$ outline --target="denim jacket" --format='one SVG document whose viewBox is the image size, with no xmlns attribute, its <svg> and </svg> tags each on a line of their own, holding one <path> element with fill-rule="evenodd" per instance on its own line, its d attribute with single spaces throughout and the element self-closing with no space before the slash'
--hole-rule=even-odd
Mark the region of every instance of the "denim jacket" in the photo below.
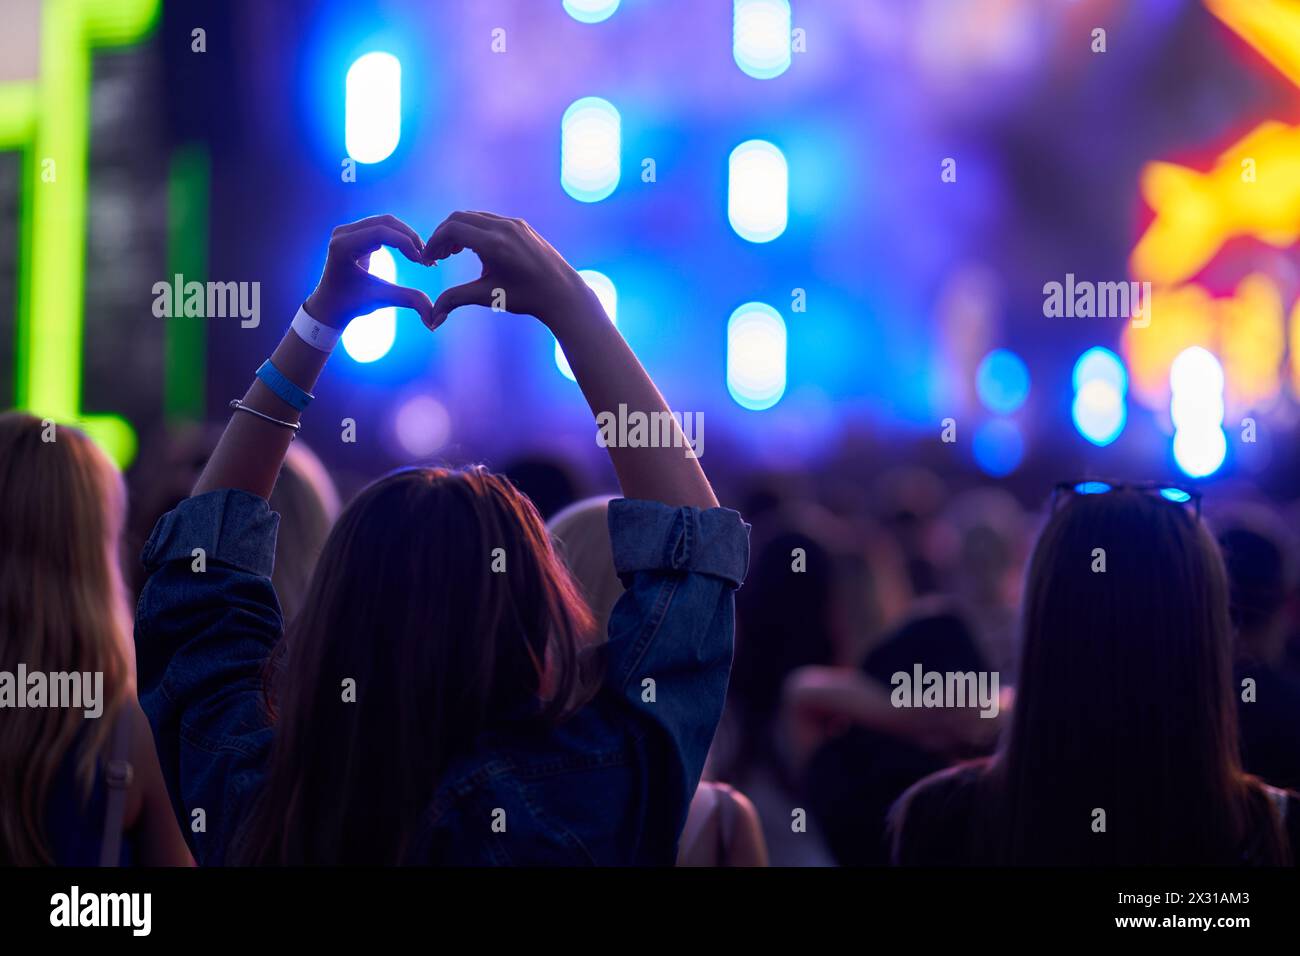
<svg viewBox="0 0 1300 956">
<path fill-rule="evenodd" d="M 626 588 L 610 617 L 604 684 L 589 704 L 559 726 L 543 728 L 528 722 L 480 737 L 471 755 L 447 766 L 413 840 L 408 862 L 459 864 L 670 864 L 723 707 L 732 655 L 735 590 L 748 564 L 748 527 L 734 510 L 669 507 L 655 502 L 621 499 L 609 503 L 609 523 L 615 566 Z M 150 575 L 137 604 L 136 639 L 141 704 L 150 720 L 172 804 L 196 859 L 202 864 L 223 864 L 263 784 L 274 729 L 265 715 L 262 676 L 267 657 L 282 633 L 281 611 L 270 580 L 279 518 L 258 495 L 223 489 L 188 499 L 159 520 L 141 556 Z M 206 829 L 194 833 L 192 812 L 202 808 Z M 198 547 L 207 567 L 198 571 Z"/>
</svg>

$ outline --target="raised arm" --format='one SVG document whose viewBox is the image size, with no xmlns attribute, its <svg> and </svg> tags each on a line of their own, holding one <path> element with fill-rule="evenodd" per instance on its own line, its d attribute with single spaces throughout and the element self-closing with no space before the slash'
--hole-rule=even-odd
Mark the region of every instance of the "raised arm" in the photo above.
<svg viewBox="0 0 1300 956">
<path fill-rule="evenodd" d="M 267 504 L 299 413 L 259 378 L 243 397 L 248 411 L 236 411 L 190 498 L 160 519 L 144 548 L 142 561 L 149 574 L 136 607 L 135 637 L 141 705 L 152 727 L 158 766 L 186 840 L 200 864 L 226 863 L 240 825 L 251 808 L 272 736 L 264 705 L 264 664 L 282 633 L 282 618 L 271 580 L 278 518 Z M 380 282 L 364 271 L 368 255 L 382 244 L 394 246 L 419 262 L 418 235 L 391 218 L 378 216 L 334 230 L 321 283 L 305 304 L 305 312 L 325 329 L 303 328 L 322 344 L 351 319 L 383 305 L 409 306 L 430 324 L 433 304 L 421 293 Z M 290 329 L 273 354 L 271 364 L 293 387 L 309 393 L 329 354 Z M 201 809 L 206 827 L 194 830 L 190 822 Z"/>
<path fill-rule="evenodd" d="M 302 306 L 311 318 L 334 331 L 341 331 L 351 319 L 388 305 L 415 309 L 428 327 L 433 328 L 433 305 L 421 291 L 393 285 L 368 274 L 368 257 L 383 244 L 397 249 L 411 261 L 423 264 L 420 235 L 396 218 L 385 214 L 335 228 L 330 241 L 327 259 L 319 285 Z M 193 491 L 194 496 L 218 489 L 241 489 L 265 498 L 270 496 L 294 430 L 258 416 L 254 411 L 283 423 L 296 424 L 301 413 L 257 377 L 241 400 L 248 411 L 235 412 Z M 289 383 L 310 394 L 330 353 L 308 344 L 299 334 L 289 329 L 271 356 L 270 362 Z"/>
<path fill-rule="evenodd" d="M 431 263 L 469 247 L 483 262 L 483 273 L 478 280 L 446 290 L 434 303 L 434 328 L 454 309 L 465 304 L 490 305 L 499 301 L 508 312 L 534 315 L 556 335 L 593 414 L 616 413 L 620 407 L 652 417 L 670 410 L 656 387 L 607 315 L 593 292 L 564 258 L 524 221 L 482 212 L 455 212 L 434 231 L 425 248 L 425 259 Z M 608 447 L 624 497 L 706 509 L 719 505 L 697 459 L 686 451 L 688 446 L 675 419 L 672 424 L 674 442 L 658 447 Z"/>
</svg>

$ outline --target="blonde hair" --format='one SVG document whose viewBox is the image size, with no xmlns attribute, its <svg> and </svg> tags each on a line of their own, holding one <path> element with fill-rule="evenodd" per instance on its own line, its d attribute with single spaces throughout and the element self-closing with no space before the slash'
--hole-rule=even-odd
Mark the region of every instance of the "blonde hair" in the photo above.
<svg viewBox="0 0 1300 956">
<path fill-rule="evenodd" d="M 551 518 L 547 525 L 557 550 L 577 584 L 595 619 L 597 640 L 606 640 L 609 616 L 624 588 L 616 572 L 608 528 L 608 506 L 612 496 L 587 498 L 566 508 Z"/>
<path fill-rule="evenodd" d="M 83 433 L 23 413 L 0 413 L 0 669 L 15 674 L 20 663 L 39 671 L 103 673 L 104 702 L 101 716 L 86 727 L 82 708 L 52 707 L 13 709 L 0 720 L 0 863 L 28 865 L 53 862 L 45 831 L 44 811 L 51 786 L 70 748 L 78 746 L 76 772 L 83 802 L 90 797 L 99 757 L 128 692 L 132 692 L 134 665 L 129 611 L 117 553 L 125 510 L 125 492 L 118 470 Z"/>
</svg>

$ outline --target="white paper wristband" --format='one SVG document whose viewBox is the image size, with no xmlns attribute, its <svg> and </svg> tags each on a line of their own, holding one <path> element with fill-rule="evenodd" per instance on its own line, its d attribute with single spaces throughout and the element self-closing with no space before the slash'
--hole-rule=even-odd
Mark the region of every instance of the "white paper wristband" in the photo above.
<svg viewBox="0 0 1300 956">
<path fill-rule="evenodd" d="M 333 351 L 343 331 L 323 324 L 313 318 L 300 306 L 292 322 L 291 327 L 296 334 L 307 344 L 319 350 L 328 353 Z"/>
</svg>

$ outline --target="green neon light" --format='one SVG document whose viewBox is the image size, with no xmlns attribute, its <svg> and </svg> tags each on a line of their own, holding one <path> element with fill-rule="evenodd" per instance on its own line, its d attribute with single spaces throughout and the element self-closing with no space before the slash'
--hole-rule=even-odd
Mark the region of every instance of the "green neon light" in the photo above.
<svg viewBox="0 0 1300 956">
<path fill-rule="evenodd" d="M 208 204 L 210 174 L 209 155 L 200 144 L 188 144 L 172 156 L 168 186 L 168 276 L 184 275 L 187 280 L 204 281 L 207 273 Z M 207 322 L 181 314 L 167 319 L 164 402 L 168 422 L 203 420 L 206 408 L 205 354 Z"/>
<path fill-rule="evenodd" d="M 37 99 L 37 85 L 33 82 L 17 82 L 0 85 L 0 149 L 21 149 L 31 141 L 35 126 Z"/>
<path fill-rule="evenodd" d="M 123 468 L 132 460 L 137 445 L 134 429 L 118 415 L 82 415 L 81 403 L 91 48 L 139 42 L 151 31 L 158 15 L 158 0 L 43 0 L 39 82 L 0 85 L 0 147 L 26 147 L 21 262 L 19 268 L 16 405 L 37 415 L 79 425 Z M 53 160 L 54 181 L 45 182 L 46 160 Z"/>
</svg>

